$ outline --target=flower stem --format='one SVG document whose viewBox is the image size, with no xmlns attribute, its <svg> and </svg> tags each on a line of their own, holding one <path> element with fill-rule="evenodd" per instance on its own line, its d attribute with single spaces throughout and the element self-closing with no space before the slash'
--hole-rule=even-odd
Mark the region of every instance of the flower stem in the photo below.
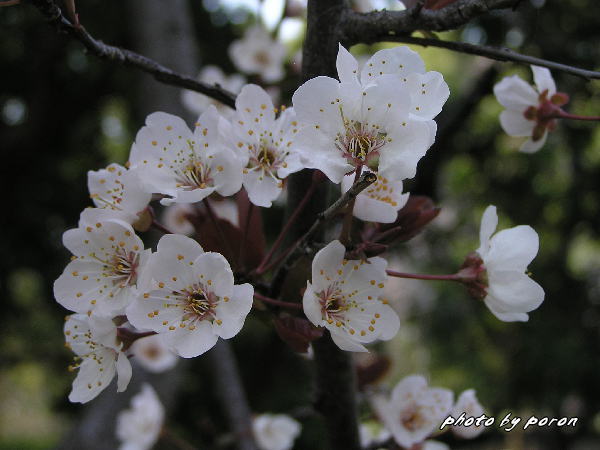
<svg viewBox="0 0 600 450">
<path fill-rule="evenodd" d="M 267 297 L 255 292 L 254 295 L 255 298 L 265 303 L 271 304 L 277 306 L 295 309 L 302 310 L 303 308 L 301 304 L 277 300 Z"/>
<path fill-rule="evenodd" d="M 229 257 L 228 259 L 232 265 L 235 263 L 234 257 L 234 253 L 220 226 L 218 224 L 216 215 L 209 202 L 207 198 L 203 199 L 203 203 L 206 209 L 207 213 L 220 240 L 223 248 L 226 252 Z"/>
<path fill-rule="evenodd" d="M 313 176 L 311 184 L 300 202 L 289 218 L 279 234 L 271 248 L 265 257 L 264 257 L 259 266 L 255 271 L 257 275 L 260 275 L 267 271 L 273 265 L 267 265 L 276 251 L 281 245 L 290 229 L 300 215 L 311 198 L 320 180 L 319 178 Z"/>
<path fill-rule="evenodd" d="M 389 269 L 385 271 L 389 276 L 401 278 L 428 280 L 454 281 L 460 282 L 465 279 L 457 274 L 445 275 L 438 275 L 418 274 L 406 273 L 394 271 Z"/>
<path fill-rule="evenodd" d="M 175 234 L 163 225 L 156 221 L 153 216 L 151 226 L 155 228 L 165 234 Z"/>
<path fill-rule="evenodd" d="M 556 118 L 569 119 L 575 120 L 592 121 L 600 121 L 600 116 L 584 116 L 568 113 L 562 110 L 561 110 L 556 114 Z"/>
<path fill-rule="evenodd" d="M 353 219 L 353 211 L 355 203 L 355 197 L 351 199 L 348 205 L 345 213 L 344 220 L 342 228 L 340 235 L 340 240 L 346 247 L 351 243 L 351 239 Z M 355 175 L 353 184 L 357 183 L 360 177 L 362 170 L 362 165 L 360 165 L 356 168 Z"/>
</svg>

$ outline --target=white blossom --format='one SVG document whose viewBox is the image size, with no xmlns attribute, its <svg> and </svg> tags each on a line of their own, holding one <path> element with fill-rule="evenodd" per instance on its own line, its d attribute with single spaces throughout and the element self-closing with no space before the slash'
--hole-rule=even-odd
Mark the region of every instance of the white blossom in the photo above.
<svg viewBox="0 0 600 450">
<path fill-rule="evenodd" d="M 301 430 L 301 426 L 295 419 L 283 414 L 262 414 L 257 416 L 253 419 L 252 426 L 253 433 L 257 444 L 260 450 L 288 450 L 292 449 L 294 441 L 300 434 Z"/>
<path fill-rule="evenodd" d="M 256 25 L 248 28 L 245 33 L 243 39 L 234 41 L 229 48 L 229 55 L 232 61 L 239 70 L 248 74 L 258 74 L 265 82 L 270 83 L 280 81 L 284 76 L 283 65 L 286 54 L 286 48 L 282 43 L 272 39 L 268 32 L 260 25 Z"/>
<path fill-rule="evenodd" d="M 129 224 L 97 209 L 86 209 L 81 215 L 78 228 L 66 231 L 63 235 L 63 244 L 73 255 L 72 260 L 54 284 L 54 295 L 59 304 L 72 311 L 112 317 L 123 313 L 125 309 L 137 295 L 136 286 L 141 273 L 150 255 L 150 250 L 144 250 L 144 244 Z"/>
<path fill-rule="evenodd" d="M 120 412 L 117 417 L 116 430 L 116 434 L 121 442 L 120 450 L 147 450 L 151 449 L 158 439 L 162 430 L 165 414 L 164 408 L 154 389 L 149 384 L 145 383 L 139 393 L 132 398 L 131 403 L 131 408 Z"/>
<path fill-rule="evenodd" d="M 298 130 L 294 110 L 290 108 L 283 110 L 277 119 L 273 104 L 269 96 L 263 89 L 256 85 L 246 85 L 236 99 L 236 113 L 232 121 L 232 132 L 231 147 L 236 150 L 243 166 L 243 184 L 252 203 L 258 206 L 269 207 L 282 191 L 283 181 L 288 175 L 304 168 L 299 156 L 293 149 L 293 140 Z"/>
<path fill-rule="evenodd" d="M 132 372 L 131 365 L 127 357 L 121 350 L 122 344 L 117 339 L 117 328 L 111 319 L 80 314 L 74 314 L 66 317 L 64 328 L 66 344 L 76 355 L 74 364 L 70 366 L 69 371 L 80 369 L 74 381 L 69 398 L 71 402 L 85 403 L 93 399 L 108 386 L 116 373 L 118 377 L 117 386 L 118 393 L 124 391 L 129 383 Z"/>
<path fill-rule="evenodd" d="M 527 321 L 529 312 L 539 307 L 544 299 L 544 292 L 541 286 L 531 279 L 526 273 L 527 267 L 536 255 L 539 247 L 539 238 L 537 234 L 530 226 L 522 225 L 500 231 L 492 236 L 496 229 L 498 222 L 496 207 L 490 205 L 485 211 L 482 218 L 480 233 L 480 246 L 476 251 L 483 261 L 487 274 L 487 287 L 484 302 L 493 314 L 499 319 L 505 321 Z"/>
<path fill-rule="evenodd" d="M 194 233 L 195 229 L 193 224 L 189 221 L 188 217 L 195 214 L 194 205 L 185 203 L 175 203 L 164 208 L 162 215 L 162 220 L 166 228 L 174 233 L 190 236 Z"/>
<path fill-rule="evenodd" d="M 199 81 L 210 84 L 217 84 L 231 93 L 238 94 L 246 81 L 244 76 L 237 74 L 225 75 L 219 67 L 210 65 L 204 67 L 197 77 Z M 185 107 L 192 113 L 199 115 L 206 111 L 210 105 L 214 105 L 222 116 L 229 117 L 234 111 L 228 106 L 224 105 L 220 102 L 198 92 L 188 90 L 184 90 L 182 94 L 182 101 Z"/>
<path fill-rule="evenodd" d="M 164 335 L 164 340 L 171 350 L 186 358 L 198 356 L 213 347 L 219 338 L 228 339 L 234 336 L 240 331 L 253 303 L 253 289 L 250 284 L 234 285 L 233 273 L 226 259 L 218 253 L 205 252 L 197 242 L 185 236 L 171 234 L 163 236 L 158 243 L 157 252 L 153 254 L 146 269 L 149 281 L 131 306 L 127 309 L 127 315 L 131 323 L 139 329 L 149 329 Z"/>
<path fill-rule="evenodd" d="M 440 425 L 450 411 L 453 401 L 453 393 L 447 389 L 439 388 L 430 388 L 425 378 L 419 375 L 413 375 L 405 378 L 398 383 L 393 390 L 389 400 L 382 397 L 375 397 L 373 405 L 378 415 L 397 443 L 402 447 L 409 448 L 424 441 L 429 436 L 439 429 Z"/>
<path fill-rule="evenodd" d="M 164 336 L 160 335 L 152 335 L 135 340 L 131 347 L 131 351 L 137 362 L 145 369 L 151 372 L 156 373 L 167 371 L 175 366 L 178 358 L 167 346 L 164 342 Z"/>
<path fill-rule="evenodd" d="M 483 407 L 479 402 L 473 389 L 468 389 L 461 393 L 454 406 L 451 415 L 456 419 L 464 413 L 466 418 L 473 417 L 477 418 L 482 416 L 484 413 Z M 452 430 L 455 435 L 467 439 L 471 439 L 476 437 L 482 433 L 485 429 L 484 425 L 477 426 L 474 424 L 470 426 L 458 425 L 452 426 Z"/>
<path fill-rule="evenodd" d="M 142 190 L 141 186 L 136 174 L 132 171 L 118 164 L 112 163 L 107 168 L 96 171 L 88 171 L 88 187 L 91 199 L 96 207 L 108 211 L 115 212 L 115 217 L 131 223 L 135 222 L 138 218 L 138 213 L 144 210 L 147 206 L 151 199 L 151 194 Z"/>
<path fill-rule="evenodd" d="M 363 191 L 356 197 L 353 211 L 353 215 L 361 220 L 383 223 L 391 223 L 396 220 L 398 211 L 406 204 L 409 194 L 402 194 L 403 186 L 402 181 L 398 181 L 390 180 L 380 174 L 377 174 L 377 180 Z M 342 192 L 349 190 L 353 184 L 355 176 L 353 174 L 344 176 L 341 185 Z M 367 168 L 363 172 L 370 172 Z"/>
<path fill-rule="evenodd" d="M 418 54 L 405 47 L 398 47 L 379 51 L 368 60 L 359 77 L 358 61 L 340 44 L 337 61 L 339 81 L 323 76 L 311 79 L 298 88 L 293 97 L 294 108 L 302 127 L 295 142 L 307 167 L 320 169 L 335 183 L 340 183 L 344 175 L 353 171 L 355 167 L 364 165 L 395 181 L 415 176 L 417 163 L 435 140 L 436 124 L 432 119 L 439 113 L 449 94 L 449 89 L 438 72 L 425 72 L 424 64 Z"/>
<path fill-rule="evenodd" d="M 537 152 L 546 142 L 548 129 L 552 129 L 555 125 L 555 120 L 544 121 L 540 123 L 536 113 L 543 102 L 551 100 L 556 93 L 555 83 L 548 69 L 536 66 L 531 66 L 534 78 L 535 88 L 516 75 L 506 77 L 494 86 L 494 93 L 499 103 L 506 108 L 500 115 L 500 122 L 505 132 L 511 136 L 529 138 L 520 146 L 520 151 L 527 153 Z"/>
<path fill-rule="evenodd" d="M 208 110 L 200 116 L 192 133 L 183 120 L 176 116 L 160 112 L 153 113 L 146 118 L 146 125 L 138 133 L 130 155 L 130 162 L 136 169 L 145 190 L 170 196 L 161 200 L 162 205 L 168 205 L 174 203 L 197 203 L 214 192 L 224 196 L 234 195 L 241 187 L 241 165 L 233 152 L 222 145 L 220 122 L 224 120 L 219 115 L 214 106 L 210 106 Z"/>
<path fill-rule="evenodd" d="M 339 241 L 334 240 L 316 254 L 312 264 L 312 282 L 308 282 L 303 299 L 303 308 L 307 317 L 314 325 L 324 327 L 328 329 L 334 342 L 342 349 L 348 351 L 368 351 L 362 344 L 372 342 L 377 339 L 388 340 L 395 336 L 399 328 L 399 317 L 382 297 L 386 275 L 387 262 L 383 258 L 376 257 L 361 261 L 344 259 L 345 248 Z"/>
</svg>

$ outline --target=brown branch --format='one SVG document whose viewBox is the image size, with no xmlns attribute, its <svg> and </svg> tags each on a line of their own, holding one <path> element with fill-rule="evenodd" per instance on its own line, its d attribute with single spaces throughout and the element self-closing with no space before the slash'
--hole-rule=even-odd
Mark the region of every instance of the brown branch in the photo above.
<svg viewBox="0 0 600 450">
<path fill-rule="evenodd" d="M 520 63 L 545 67 L 553 70 L 560 71 L 581 77 L 587 79 L 600 79 L 600 72 L 587 70 L 543 59 L 518 53 L 508 48 L 497 48 L 493 47 L 459 42 L 447 41 L 436 39 L 415 37 L 411 36 L 388 36 L 384 40 L 392 42 L 397 42 L 442 48 L 456 52 L 476 55 L 499 61 Z"/>
<path fill-rule="evenodd" d="M 63 14 L 61 10 L 53 0 L 27 0 L 39 10 L 49 23 L 55 26 L 59 32 L 63 32 L 83 44 L 88 51 L 99 58 L 104 59 L 139 69 L 154 76 L 154 78 L 163 83 L 180 87 L 201 93 L 235 109 L 235 95 L 218 85 L 212 85 L 201 82 L 193 78 L 176 72 L 147 57 L 129 50 L 106 44 L 90 35 L 83 27 L 72 24 Z"/>
<path fill-rule="evenodd" d="M 402 11 L 374 11 L 367 13 L 360 13 L 349 9 L 345 11 L 340 42 L 348 47 L 360 43 L 374 43 L 389 40 L 390 36 L 406 35 L 418 30 L 437 31 L 445 31 L 457 28 L 467 23 L 473 19 L 494 10 L 514 7 L 519 0 L 460 0 L 439 10 L 434 10 L 414 8 Z"/>
<path fill-rule="evenodd" d="M 6 0 L 8 1 L 4 1 L 0 2 L 0 7 L 4 7 L 17 5 L 21 3 L 21 0 Z"/>
</svg>

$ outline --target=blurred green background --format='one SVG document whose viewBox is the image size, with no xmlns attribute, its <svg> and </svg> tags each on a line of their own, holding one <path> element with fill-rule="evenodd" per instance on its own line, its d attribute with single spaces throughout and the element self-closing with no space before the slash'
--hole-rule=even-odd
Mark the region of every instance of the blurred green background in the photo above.
<svg viewBox="0 0 600 450">
<path fill-rule="evenodd" d="M 402 327 L 397 338 L 378 349 L 392 358 L 392 369 L 384 381 L 391 384 L 415 371 L 429 375 L 434 385 L 461 391 L 473 386 L 487 411 L 499 417 L 506 411 L 525 416 L 581 417 L 576 429 L 555 428 L 506 434 L 491 430 L 478 441 L 456 445 L 465 448 L 600 448 L 600 128 L 591 122 L 561 122 L 542 150 L 532 156 L 517 152 L 519 142 L 502 132 L 498 119 L 501 108 L 492 95 L 492 85 L 502 77 L 515 72 L 531 82 L 529 68 L 510 64 L 493 65 L 482 58 L 414 47 L 424 56 L 428 69 L 443 72 L 452 94 L 440 118 L 437 142 L 420 164 L 416 179 L 406 184 L 410 192 L 432 196 L 443 212 L 423 234 L 398 249 L 394 258 L 398 267 L 431 273 L 451 273 L 461 264 L 466 253 L 477 248 L 480 217 L 487 204 L 497 205 L 502 227 L 529 223 L 541 236 L 541 249 L 530 270 L 546 292 L 546 300 L 525 325 L 499 322 L 459 286 L 403 280 L 391 300 L 401 313 Z M 85 173 L 113 162 L 125 163 L 132 140 L 147 114 L 139 98 L 152 95 L 157 83 L 141 73 L 85 55 L 80 45 L 56 33 L 28 3 L 0 9 L 0 147 L 2 154 L 1 179 L 5 205 L 1 217 L 0 256 L 0 449 L 31 449 L 54 448 L 75 422 L 83 407 L 67 403 L 72 376 L 66 369 L 72 355 L 63 347 L 62 322 L 66 312 L 53 300 L 52 285 L 70 257 L 60 242 L 63 231 L 76 225 L 80 211 L 89 204 Z M 516 11 L 496 12 L 442 37 L 513 48 L 522 52 L 589 69 L 600 70 L 600 10 L 594 0 L 536 1 L 522 1 Z M 311 402 L 310 364 L 290 351 L 261 314 L 253 314 L 241 334 L 233 340 L 253 411 L 294 412 Z M 210 369 L 205 358 L 197 358 L 186 371 L 168 424 L 200 448 L 210 448 L 227 428 L 210 385 Z M 227 9 L 216 1 L 188 1 L 197 47 L 197 63 L 219 65 L 229 74 L 235 70 L 227 55 L 227 46 L 254 18 L 240 9 Z M 140 48 L 134 36 L 139 5 L 131 1 L 81 0 L 77 4 L 82 22 L 91 33 L 106 42 L 133 49 Z M 572 96 L 567 111 L 600 116 L 600 84 L 555 72 L 558 89 Z M 322 449 L 320 421 L 310 416 L 302 419 L 305 431 L 296 449 Z M 292 68 L 282 84 L 282 103 L 287 103 L 299 79 Z M 271 236 L 278 230 L 280 209 L 268 211 L 266 223 Z M 352 52 L 368 55 L 380 47 L 357 47 Z M 301 42 L 289 43 L 292 56 Z"/>
</svg>

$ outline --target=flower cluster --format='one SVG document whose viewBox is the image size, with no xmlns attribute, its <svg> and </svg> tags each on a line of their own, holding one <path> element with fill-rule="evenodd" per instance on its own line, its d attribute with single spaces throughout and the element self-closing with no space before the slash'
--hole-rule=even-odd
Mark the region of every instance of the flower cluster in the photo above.
<svg viewBox="0 0 600 450">
<path fill-rule="evenodd" d="M 240 332 L 257 298 L 274 316 L 277 332 L 297 350 L 306 351 L 311 340 L 320 338 L 325 330 L 340 350 L 366 353 L 368 344 L 395 338 L 401 321 L 383 293 L 388 275 L 393 275 L 382 255 L 394 241 L 409 240 L 437 215 L 438 210 L 421 198 L 403 192 L 403 181 L 416 175 L 417 164 L 434 142 L 437 127 L 434 120 L 450 94 L 441 74 L 427 71 L 418 54 L 404 46 L 377 51 L 360 69 L 357 60 L 340 45 L 337 60 L 338 80 L 319 76 L 301 85 L 292 96 L 293 107 L 276 107 L 266 90 L 254 84 L 231 84 L 230 89 L 239 91 L 233 112 L 225 113 L 219 108 L 187 93 L 186 102 L 202 111 L 192 129 L 179 117 L 161 111 L 151 114 L 137 134 L 125 167 L 115 164 L 87 175 L 93 207 L 82 211 L 77 228 L 64 232 L 63 243 L 73 256 L 54 286 L 55 299 L 72 313 L 64 324 L 67 343 L 76 356 L 72 369 L 79 369 L 69 400 L 85 403 L 99 394 L 117 374 L 119 392 L 126 388 L 132 372 L 129 356 L 149 371 L 162 372 L 174 366 L 178 357 L 191 358 L 206 353 L 221 339 L 231 339 Z M 480 246 L 453 279 L 464 282 L 502 320 L 522 320 L 543 301 L 543 290 L 524 273 L 537 251 L 537 236 L 531 228 L 521 226 L 492 235 L 498 221 L 493 208 L 487 209 L 483 221 Z M 348 203 L 341 238 L 316 247 L 310 280 L 302 279 L 294 293 L 302 304 L 267 297 L 266 281 L 260 277 L 277 265 L 277 259 L 291 253 L 278 248 L 291 224 L 314 193 L 316 185 L 327 178 L 347 192 L 361 179 L 373 182 Z M 454 394 L 444 389 L 429 388 L 422 376 L 405 378 L 393 391 L 391 400 L 379 398 L 373 403 L 386 429 L 375 436 L 391 435 L 403 447 L 422 444 L 452 407 Z M 270 251 L 263 257 L 261 221 L 251 205 L 268 208 L 283 194 L 287 177 L 306 168 L 318 169 L 309 190 Z M 146 386 L 133 403 L 133 409 L 120 415 L 118 433 L 126 445 L 148 448 L 157 438 L 165 414 L 152 388 Z M 277 59 L 283 50 L 272 47 L 264 29 L 252 29 L 249 33 L 262 43 L 258 50 L 241 41 L 231 48 L 243 71 L 260 74 L 265 81 L 276 81 L 282 74 L 259 53 Z M 301 426 L 291 418 L 280 415 L 260 415 L 253 422 L 253 433 L 261 450 L 283 450 L 291 448 Z M 163 232 L 154 250 L 146 247 L 138 235 L 153 226 Z M 481 409 L 471 391 L 465 392 L 455 407 L 473 411 Z M 167 208 L 164 216 L 168 227 L 157 222 L 150 202 L 153 198 Z M 353 216 L 367 223 L 353 238 L 351 231 Z M 480 430 L 458 429 L 455 433 L 470 437 Z M 282 307 L 292 307 L 297 314 L 278 314 Z M 205 79 L 223 77 L 214 71 L 201 75 Z M 251 247 L 259 257 L 244 259 Z M 374 438 L 364 428 L 363 441 Z M 139 431 L 147 428 L 151 430 L 144 438 Z"/>
</svg>

